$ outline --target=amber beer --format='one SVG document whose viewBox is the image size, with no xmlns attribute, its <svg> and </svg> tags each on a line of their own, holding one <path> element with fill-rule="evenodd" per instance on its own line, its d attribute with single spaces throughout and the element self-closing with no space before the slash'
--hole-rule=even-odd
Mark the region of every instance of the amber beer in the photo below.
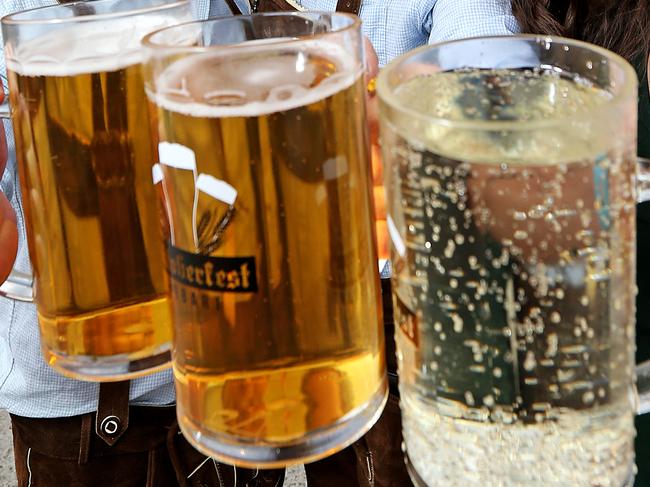
<svg viewBox="0 0 650 487">
<path fill-rule="evenodd" d="M 270 467 L 314 459 L 335 452 L 360 435 L 374 422 L 385 399 L 386 389 L 379 289 L 364 104 L 364 84 L 360 68 L 353 66 L 339 47 L 315 41 L 277 48 L 263 45 L 189 57 L 172 64 L 159 75 L 151 98 L 158 107 L 161 131 L 160 157 L 173 237 L 169 255 L 176 337 L 174 360 L 180 426 L 197 448 L 224 460 L 242 465 Z"/>
<path fill-rule="evenodd" d="M 140 37 L 158 26 L 173 24 L 173 18 L 158 17 L 110 21 L 101 25 L 73 25 L 27 42 L 11 53 L 7 63 L 24 208 L 35 281 L 42 345 L 48 362 L 65 375 L 91 380 L 116 380 L 146 373 L 168 364 L 172 333 L 165 245 L 161 233 L 157 198 L 150 174 L 155 152 L 141 70 Z M 102 54 L 108 45 L 122 44 L 122 52 L 111 55 Z"/>
</svg>

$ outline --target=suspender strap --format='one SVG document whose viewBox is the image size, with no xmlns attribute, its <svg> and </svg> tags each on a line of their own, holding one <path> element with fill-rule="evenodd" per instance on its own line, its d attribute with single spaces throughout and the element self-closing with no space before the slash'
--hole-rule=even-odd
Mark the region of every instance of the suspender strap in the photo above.
<svg viewBox="0 0 650 487">
<path fill-rule="evenodd" d="M 297 9 L 285 0 L 262 0 L 257 3 L 257 12 L 275 12 L 288 11 L 293 12 Z"/>
<path fill-rule="evenodd" d="M 243 15 L 243 13 L 239 8 L 235 1 L 236 0 L 225 0 L 226 3 L 228 7 L 233 15 Z"/>
<path fill-rule="evenodd" d="M 296 10 L 290 3 L 285 0 L 251 0 L 251 9 L 253 12 L 284 11 L 294 11 Z M 338 0 L 337 11 L 351 13 L 359 15 L 361 4 L 361 0 Z M 231 11 L 236 15 L 242 13 L 233 0 L 225 0 Z"/>
<path fill-rule="evenodd" d="M 80 439 L 79 452 L 78 465 L 84 465 L 88 463 L 89 456 L 90 452 L 90 444 L 92 432 L 93 414 L 88 414 L 82 415 L 81 420 L 81 424 Z"/>
<path fill-rule="evenodd" d="M 351 13 L 358 15 L 360 10 L 361 4 L 361 0 L 338 0 L 337 8 L 336 10 L 340 12 L 344 12 Z"/>
<path fill-rule="evenodd" d="M 120 438 L 128 428 L 129 420 L 129 401 L 130 381 L 123 381 L 121 382 L 101 383 L 100 387 L 95 429 L 96 434 L 106 443 L 112 447 Z"/>
</svg>

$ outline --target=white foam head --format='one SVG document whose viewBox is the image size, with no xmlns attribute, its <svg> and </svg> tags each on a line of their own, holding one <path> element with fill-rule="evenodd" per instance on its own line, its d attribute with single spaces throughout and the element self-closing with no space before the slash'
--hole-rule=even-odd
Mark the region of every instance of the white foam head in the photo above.
<svg viewBox="0 0 650 487">
<path fill-rule="evenodd" d="M 156 80 L 156 93 L 148 93 L 151 99 L 159 106 L 167 110 L 195 117 L 217 118 L 226 117 L 260 116 L 293 109 L 312 104 L 329 97 L 351 86 L 362 74 L 362 66 L 356 65 L 354 57 L 337 44 L 321 40 L 301 41 L 299 53 L 320 54 L 337 65 L 336 73 L 319 82 L 317 86 L 312 88 L 290 81 L 278 84 L 276 79 L 278 68 L 273 61 L 273 57 L 278 51 L 277 43 L 261 43 L 253 41 L 230 51 L 212 52 L 187 57 L 172 64 Z M 239 66 L 243 66 L 233 74 L 226 69 L 223 73 L 238 80 L 241 86 L 248 84 L 249 86 L 269 84 L 274 86 L 270 87 L 264 99 L 247 99 L 246 90 L 227 86 L 201 92 L 205 103 L 191 98 L 189 85 L 197 83 L 196 73 L 204 70 L 204 63 L 215 59 L 236 60 L 242 56 Z M 238 99 L 238 103 L 233 105 L 208 103 L 209 99 L 219 97 Z M 304 55 L 296 54 L 296 67 L 289 68 L 300 71 L 300 63 L 306 63 Z M 264 59 L 264 52 L 269 52 L 268 59 Z M 292 49 L 288 43 L 285 51 Z M 176 101 L 185 97 L 188 101 Z M 291 80 L 291 71 L 286 73 Z M 251 60 L 251 54 L 256 58 Z"/>
<path fill-rule="evenodd" d="M 153 31 L 188 19 L 181 19 L 160 15 L 147 15 L 119 19 L 91 22 L 82 22 L 61 28 L 22 43 L 17 49 L 10 48 L 7 54 L 7 69 L 25 76 L 73 76 L 81 74 L 116 71 L 142 62 L 143 52 L 141 41 L 144 36 Z"/>
</svg>

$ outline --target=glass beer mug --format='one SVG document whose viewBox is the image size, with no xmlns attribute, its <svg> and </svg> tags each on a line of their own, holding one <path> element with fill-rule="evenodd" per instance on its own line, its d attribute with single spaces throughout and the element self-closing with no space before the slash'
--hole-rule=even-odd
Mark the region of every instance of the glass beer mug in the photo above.
<svg viewBox="0 0 650 487">
<path fill-rule="evenodd" d="M 155 169 L 163 188 L 170 236 L 169 257 L 175 330 L 173 357 L 180 427 L 196 448 L 223 461 L 243 466 L 273 467 L 310 461 L 332 454 L 361 436 L 379 418 L 387 393 L 365 104 L 360 19 L 346 14 L 298 14 L 270 14 L 209 20 L 166 29 L 145 37 L 147 93 L 158 114 L 160 164 Z"/>
<path fill-rule="evenodd" d="M 160 212 L 151 174 L 156 152 L 152 136 L 141 70 L 142 37 L 155 29 L 192 19 L 188 1 L 144 0 L 103 0 L 48 7 L 9 15 L 2 20 L 13 122 L 34 287 L 45 360 L 62 374 L 83 380 L 120 380 L 150 373 L 169 364 L 172 332 L 165 244 L 160 229 Z M 2 294 L 17 299 L 32 299 L 31 276 L 14 273 L 2 288 Z"/>
<path fill-rule="evenodd" d="M 637 79 L 633 68 L 621 58 L 595 46 L 557 38 L 524 36 L 509 38 L 480 38 L 426 47 L 403 56 L 382 72 L 378 80 L 388 209 L 394 271 L 394 293 L 404 437 L 411 476 L 417 485 L 527 485 L 630 486 L 634 475 L 634 392 L 636 128 Z"/>
</svg>

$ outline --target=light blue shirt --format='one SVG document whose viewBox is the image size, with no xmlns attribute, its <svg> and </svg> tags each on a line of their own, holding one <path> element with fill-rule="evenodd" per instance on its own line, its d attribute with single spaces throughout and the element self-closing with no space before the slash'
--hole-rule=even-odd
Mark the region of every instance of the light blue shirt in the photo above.
<svg viewBox="0 0 650 487">
<path fill-rule="evenodd" d="M 518 24 L 512 15 L 510 0 L 362 0 L 360 15 L 363 21 L 363 33 L 370 39 L 376 51 L 381 67 L 395 57 L 415 48 L 427 44 L 468 37 L 496 35 L 507 35 L 519 32 Z M 223 0 L 196 0 L 197 14 L 201 17 L 212 17 L 229 15 L 230 11 Z M 298 4 L 309 10 L 331 11 L 336 9 L 337 0 L 296 0 Z M 248 0 L 236 0 L 242 11 L 246 12 L 248 8 Z"/>
<path fill-rule="evenodd" d="M 30 417 L 61 417 L 82 414 L 96 410 L 98 393 L 97 384 L 71 380 L 59 375 L 46 365 L 42 357 L 36 312 L 33 305 L 15 302 L 0 298 L 0 407 L 19 415 Z M 394 57 L 426 43 L 465 37 L 488 35 L 506 35 L 517 31 L 517 24 L 510 11 L 510 0 L 364 0 L 360 15 L 364 22 L 363 29 L 374 45 L 382 65 Z M 157 405 L 168 404 L 174 401 L 172 374 L 168 371 L 133 381 L 131 388 L 131 403 L 141 405 Z M 25 239 L 23 214 L 20 205 L 20 194 L 10 126 L 6 125 L 11 157 L 0 186 L 16 210 L 21 237 L 16 268 L 23 271 L 30 271 L 30 265 Z M 55 4 L 55 0 L 0 0 L 0 16 L 30 8 Z M 230 14 L 223 0 L 214 0 L 210 6 L 209 0 L 194 0 L 195 12 L 198 18 Z M 313 10 L 334 10 L 337 0 L 301 0 L 302 7 Z M 0 50 L 0 72 L 4 72 L 4 57 Z M 247 4 L 246 0 L 237 0 L 243 8 Z"/>
</svg>

